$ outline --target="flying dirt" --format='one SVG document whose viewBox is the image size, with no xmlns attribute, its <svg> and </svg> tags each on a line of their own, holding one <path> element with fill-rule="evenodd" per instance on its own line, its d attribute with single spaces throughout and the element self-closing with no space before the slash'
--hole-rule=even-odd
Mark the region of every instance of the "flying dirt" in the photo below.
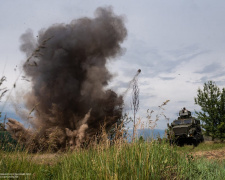
<svg viewBox="0 0 225 180">
<path fill-rule="evenodd" d="M 70 24 L 55 24 L 46 29 L 39 30 L 38 40 L 35 39 L 31 29 L 21 36 L 22 43 L 20 49 L 26 54 L 27 59 L 23 65 L 23 71 L 31 83 L 32 90 L 24 95 L 25 107 L 30 110 L 28 117 L 31 128 L 26 128 L 20 123 L 13 119 L 8 119 L 8 130 L 14 138 L 28 147 L 33 151 L 42 151 L 50 148 L 55 151 L 65 148 L 69 145 L 72 148 L 80 146 L 89 140 L 93 139 L 101 130 L 103 123 L 107 131 L 122 117 L 123 102 L 123 97 L 112 90 L 106 88 L 113 76 L 106 67 L 107 62 L 123 54 L 124 50 L 120 45 L 127 36 L 127 32 L 124 22 L 124 17 L 115 15 L 111 7 L 99 8 L 95 11 L 95 17 L 91 18 L 85 17 L 73 20 Z"/>
</svg>

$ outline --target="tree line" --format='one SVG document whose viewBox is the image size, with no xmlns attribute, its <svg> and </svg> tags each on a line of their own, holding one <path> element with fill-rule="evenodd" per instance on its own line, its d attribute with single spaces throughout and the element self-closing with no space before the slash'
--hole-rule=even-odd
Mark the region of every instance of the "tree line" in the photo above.
<svg viewBox="0 0 225 180">
<path fill-rule="evenodd" d="M 216 84 L 216 83 L 212 81 L 209 81 L 203 85 L 203 89 L 198 88 L 197 93 L 197 97 L 194 98 L 195 102 L 195 104 L 199 105 L 201 107 L 201 111 L 197 112 L 196 110 L 196 113 L 198 117 L 198 119 L 202 121 L 202 126 L 206 136 L 211 136 L 213 141 L 217 138 L 221 140 L 222 142 L 225 138 L 225 88 L 220 89 Z"/>
</svg>

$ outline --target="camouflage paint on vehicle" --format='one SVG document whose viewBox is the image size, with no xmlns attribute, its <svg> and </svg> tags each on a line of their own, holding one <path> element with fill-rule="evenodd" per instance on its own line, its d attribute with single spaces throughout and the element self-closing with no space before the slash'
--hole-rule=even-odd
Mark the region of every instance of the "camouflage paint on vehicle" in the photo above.
<svg viewBox="0 0 225 180">
<path fill-rule="evenodd" d="M 174 143 L 180 146 L 182 146 L 185 144 L 192 144 L 195 146 L 204 141 L 200 125 L 200 120 L 198 120 L 190 115 L 192 113 L 184 108 L 179 112 L 179 117 L 171 123 L 171 125 L 168 124 L 168 128 L 167 135 L 169 140 L 171 144 Z"/>
</svg>

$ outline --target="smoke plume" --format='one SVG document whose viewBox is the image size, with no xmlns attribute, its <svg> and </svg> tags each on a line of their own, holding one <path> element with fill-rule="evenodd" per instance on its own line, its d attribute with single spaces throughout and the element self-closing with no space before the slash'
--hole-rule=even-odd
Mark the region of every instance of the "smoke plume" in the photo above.
<svg viewBox="0 0 225 180">
<path fill-rule="evenodd" d="M 10 119 L 8 123 L 8 130 L 12 133 L 21 134 L 14 137 L 18 139 L 22 136 L 26 145 L 33 145 L 34 149 L 40 150 L 45 149 L 51 144 L 54 144 L 53 149 L 57 150 L 64 147 L 69 144 L 72 147 L 79 146 L 84 142 L 92 138 L 99 133 L 104 123 L 107 130 L 121 118 L 122 112 L 123 98 L 110 89 L 107 90 L 107 85 L 113 76 L 106 67 L 107 61 L 123 54 L 124 49 L 120 45 L 124 40 L 127 34 L 127 31 L 124 25 L 124 21 L 122 16 L 115 15 L 110 7 L 105 8 L 98 8 L 95 12 L 95 18 L 89 18 L 86 17 L 74 20 L 69 24 L 55 24 L 46 29 L 42 29 L 39 33 L 37 42 L 30 29 L 20 37 L 22 42 L 20 49 L 27 55 L 27 61 L 23 64 L 23 69 L 27 78 L 31 81 L 32 86 L 32 90 L 24 96 L 26 108 L 30 110 L 29 116 L 34 116 L 30 121 L 33 131 L 25 129 L 21 124 L 16 123 L 16 120 Z M 24 133 L 30 135 L 20 135 Z"/>
</svg>

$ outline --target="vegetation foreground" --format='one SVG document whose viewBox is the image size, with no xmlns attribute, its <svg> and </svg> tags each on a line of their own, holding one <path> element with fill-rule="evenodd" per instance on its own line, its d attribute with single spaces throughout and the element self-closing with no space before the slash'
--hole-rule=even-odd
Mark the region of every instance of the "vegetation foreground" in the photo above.
<svg viewBox="0 0 225 180">
<path fill-rule="evenodd" d="M 202 143 L 196 148 L 189 146 L 180 147 L 170 146 L 166 142 L 162 141 L 141 142 L 130 143 L 118 142 L 112 146 L 111 146 L 106 142 L 88 149 L 80 149 L 72 152 L 51 154 L 32 154 L 17 151 L 11 152 L 0 151 L 0 178 L 4 175 L 13 175 L 17 176 L 21 179 L 105 179 L 222 179 L 225 177 L 225 160 L 217 159 L 209 159 L 199 156 L 195 156 L 194 153 L 199 151 L 223 149 L 225 148 L 225 144 L 220 143 L 216 144 Z"/>
</svg>

